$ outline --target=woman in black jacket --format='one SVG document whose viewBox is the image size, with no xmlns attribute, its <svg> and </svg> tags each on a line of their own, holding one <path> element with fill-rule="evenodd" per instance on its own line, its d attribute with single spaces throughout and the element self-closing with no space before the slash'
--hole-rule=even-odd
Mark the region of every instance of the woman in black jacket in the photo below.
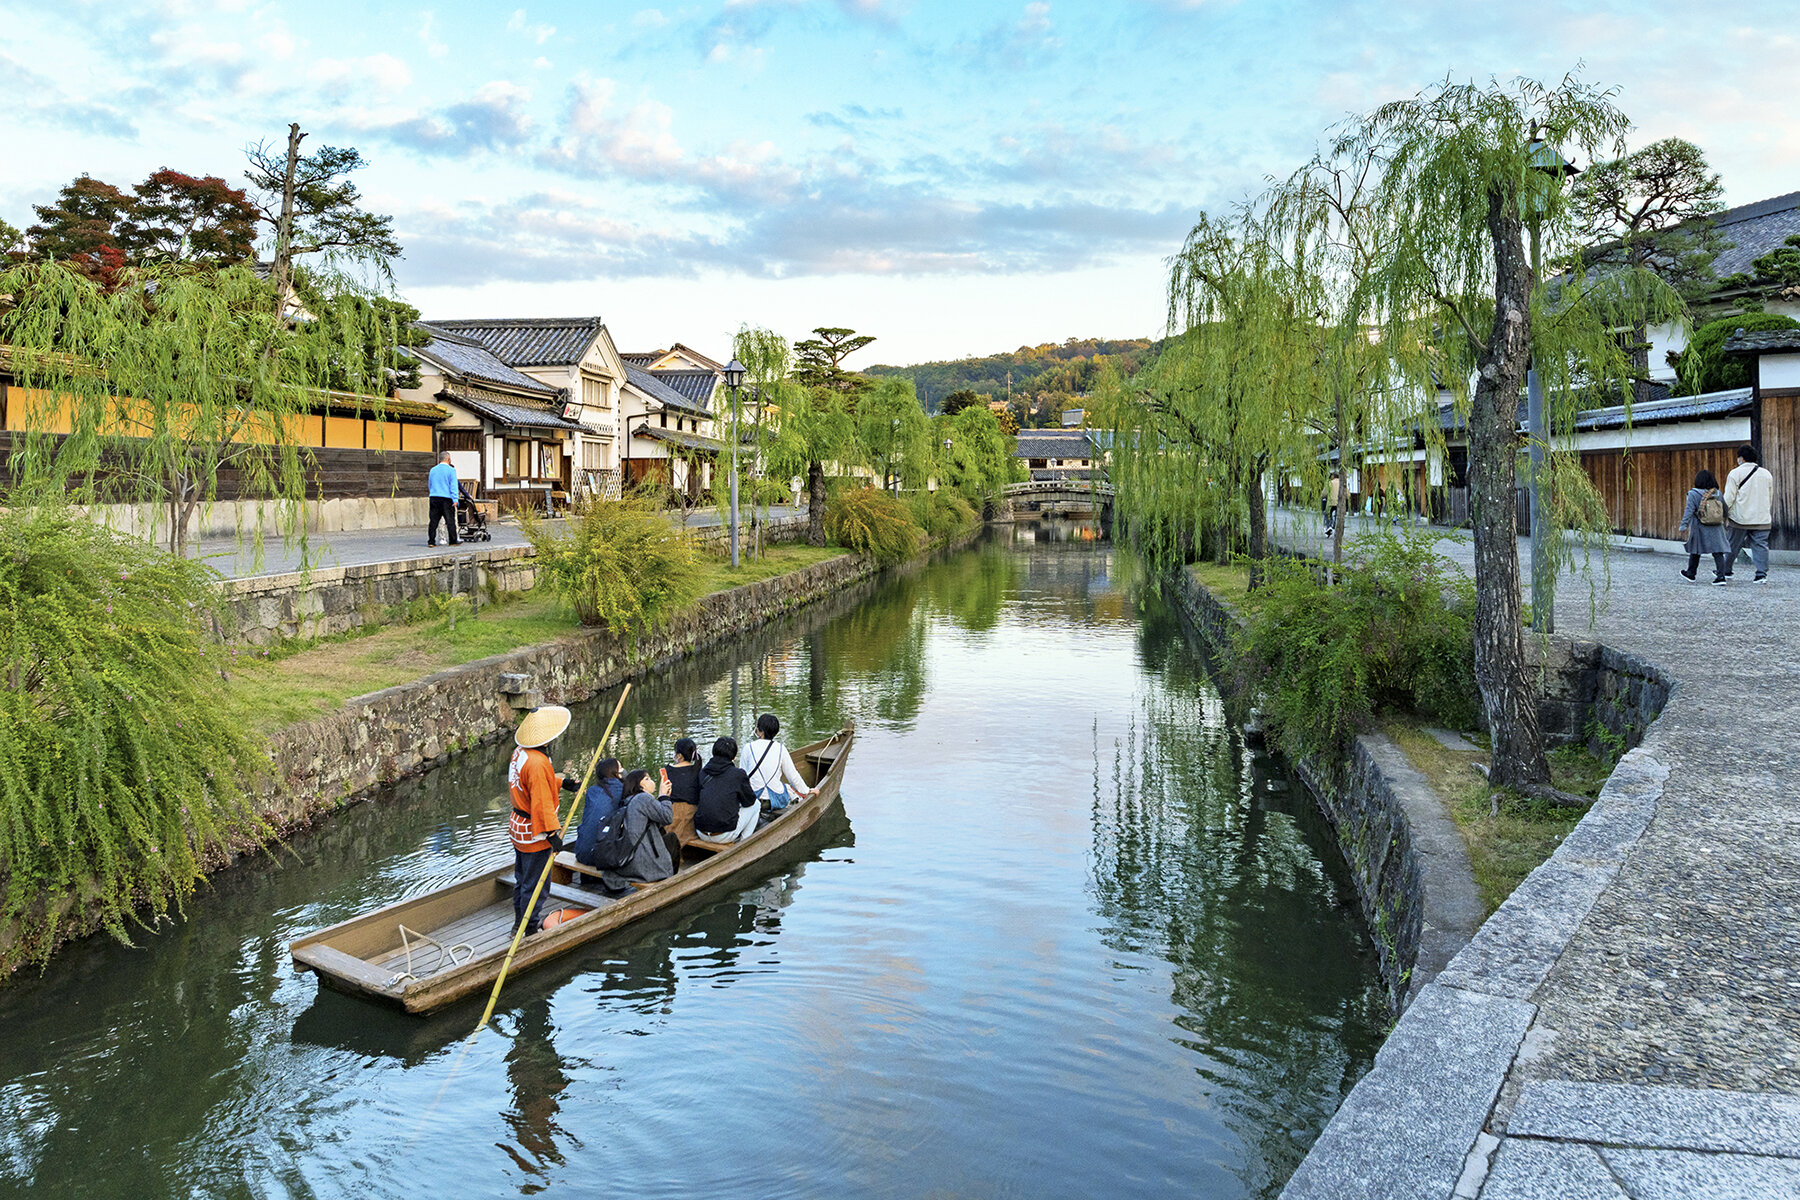
<svg viewBox="0 0 1800 1200">
<path fill-rule="evenodd" d="M 711 758 L 701 770 L 698 808 L 695 817 L 696 832 L 704 840 L 721 844 L 742 841 L 755 831 L 760 812 L 760 806 L 745 771 L 734 762 L 739 748 L 734 739 L 722 736 L 714 744 Z"/>
</svg>

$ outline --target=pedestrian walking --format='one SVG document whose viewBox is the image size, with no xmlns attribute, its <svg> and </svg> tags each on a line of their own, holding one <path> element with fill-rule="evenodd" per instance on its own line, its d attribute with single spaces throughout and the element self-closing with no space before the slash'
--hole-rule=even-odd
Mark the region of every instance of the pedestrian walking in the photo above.
<svg viewBox="0 0 1800 1200">
<path fill-rule="evenodd" d="M 456 508 L 459 496 L 459 484 L 456 469 L 452 464 L 450 451 L 443 451 L 440 456 L 440 462 L 428 472 L 429 517 L 427 546 L 437 546 L 437 530 L 440 519 L 447 525 L 449 545 L 460 545 L 456 514 Z"/>
<path fill-rule="evenodd" d="M 1766 583 L 1769 559 L 1769 538 L 1772 521 L 1773 475 L 1761 462 L 1755 446 L 1744 444 L 1736 450 L 1738 465 L 1729 473 L 1723 491 L 1723 501 L 1727 511 L 1729 543 L 1727 565 L 1724 573 L 1727 579 L 1732 576 L 1738 555 L 1748 543 L 1755 573 L 1753 583 Z"/>
<path fill-rule="evenodd" d="M 1322 501 L 1324 516 L 1325 534 L 1330 535 L 1334 534 L 1342 482 L 1342 474 L 1334 470 L 1329 477 Z"/>
<path fill-rule="evenodd" d="M 1687 495 L 1678 535 L 1684 537 L 1688 558 L 1687 568 L 1680 573 L 1686 580 L 1695 581 L 1701 554 L 1711 554 L 1715 564 L 1714 586 L 1724 586 L 1728 576 L 1728 556 L 1730 540 L 1726 527 L 1726 510 L 1716 477 L 1710 470 L 1702 469 L 1697 474 Z"/>
</svg>

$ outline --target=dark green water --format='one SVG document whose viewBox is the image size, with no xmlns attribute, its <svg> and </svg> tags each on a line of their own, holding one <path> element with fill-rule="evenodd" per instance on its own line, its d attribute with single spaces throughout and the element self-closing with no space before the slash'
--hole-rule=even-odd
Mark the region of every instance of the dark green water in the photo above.
<svg viewBox="0 0 1800 1200">
<path fill-rule="evenodd" d="M 854 719 L 860 729 L 842 807 L 759 883 L 703 900 L 509 985 L 494 1026 L 462 1052 L 479 1005 L 421 1022 L 326 993 L 289 969 L 285 944 L 299 933 L 466 875 L 505 854 L 504 745 L 490 746 L 295 840 L 276 860 L 228 871 L 191 905 L 191 919 L 127 948 L 97 940 L 68 950 L 44 974 L 0 991 L 0 1193 L 52 1197 L 492 1196 L 539 1193 L 653 1197 L 1273 1196 L 1372 1055 L 1385 1023 L 1372 956 L 1347 886 L 1301 792 L 1240 743 L 1217 693 L 1166 607 L 1132 603 L 1123 556 L 1057 528 L 1021 526 L 1016 534 L 771 629 L 751 644 L 686 664 L 633 693 L 620 756 L 649 765 L 681 731 L 707 738 L 775 710 L 797 744 Z M 565 748 L 593 742 L 611 703 L 607 696 L 579 715 Z"/>
</svg>

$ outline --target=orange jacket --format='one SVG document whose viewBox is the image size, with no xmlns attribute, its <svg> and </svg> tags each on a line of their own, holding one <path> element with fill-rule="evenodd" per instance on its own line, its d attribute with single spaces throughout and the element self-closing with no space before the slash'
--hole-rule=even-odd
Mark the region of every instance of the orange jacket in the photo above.
<svg viewBox="0 0 1800 1200">
<path fill-rule="evenodd" d="M 512 842 L 517 850 L 529 853 L 548 849 L 550 844 L 542 835 L 560 831 L 558 810 L 561 782 L 549 758 L 540 748 L 516 748 L 509 765 L 509 781 L 512 809 L 509 829 Z"/>
</svg>

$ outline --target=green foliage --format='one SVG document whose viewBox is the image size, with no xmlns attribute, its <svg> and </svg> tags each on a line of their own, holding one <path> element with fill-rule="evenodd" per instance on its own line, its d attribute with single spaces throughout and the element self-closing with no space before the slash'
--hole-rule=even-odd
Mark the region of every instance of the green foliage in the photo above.
<svg viewBox="0 0 1800 1200">
<path fill-rule="evenodd" d="M 793 348 L 795 357 L 794 370 L 795 378 L 802 386 L 843 395 L 853 398 L 867 386 L 867 380 L 842 366 L 844 359 L 872 343 L 876 338 L 872 335 L 858 335 L 851 329 L 840 327 L 820 327 L 813 330 L 814 338 L 800 340 Z M 750 360 L 739 355 L 741 361 L 750 366 Z"/>
<path fill-rule="evenodd" d="M 897 481 L 901 487 L 912 489 L 923 487 L 936 468 L 937 453 L 931 425 L 908 380 L 890 378 L 879 381 L 859 399 L 855 412 L 856 441 L 862 464 L 876 472 L 881 482 Z"/>
<path fill-rule="evenodd" d="M 209 642 L 207 627 L 215 602 L 210 570 L 106 529 L 63 507 L 9 509 L 0 519 L 0 754 L 0 916 L 26 922 L 25 956 L 44 957 L 56 941 L 56 901 L 75 892 L 97 904 L 103 926 L 124 941 L 126 919 L 140 900 L 160 915 L 191 893 L 207 856 L 237 837 L 263 835 L 249 788 L 266 768 L 263 749 L 228 713 L 221 676 L 223 650 Z"/>
<path fill-rule="evenodd" d="M 322 146 L 314 154 L 298 156 L 293 193 L 293 226 L 288 253 L 291 259 L 317 254 L 328 264 L 358 263 L 387 276 L 391 260 L 400 257 L 403 250 L 393 232 L 393 217 L 364 211 L 359 190 L 349 176 L 367 165 L 356 148 Z M 259 144 L 246 150 L 250 198 L 273 242 L 282 206 L 287 157 L 286 145 Z"/>
<path fill-rule="evenodd" d="M 1432 535 L 1411 533 L 1392 538 L 1367 539 L 1366 552 L 1345 565 L 1335 586 L 1327 584 L 1317 564 L 1275 559 L 1249 613 L 1241 645 L 1245 683 L 1268 699 L 1270 721 L 1288 749 L 1304 753 L 1333 753 L 1381 711 L 1410 711 L 1456 729 L 1472 728 L 1479 710 L 1472 658 L 1473 584 L 1437 554 Z"/>
<path fill-rule="evenodd" d="M 536 550 L 537 581 L 573 609 L 581 625 L 604 626 L 614 634 L 650 630 L 698 598 L 701 572 L 693 542 L 672 524 L 648 498 L 634 494 L 618 499 L 588 499 L 575 516 L 557 524 L 526 516 L 522 528 Z"/>
<path fill-rule="evenodd" d="M 953 417 L 968 407 L 986 404 L 988 398 L 969 389 L 964 388 L 952 392 L 944 397 L 938 408 L 939 414 Z"/>
<path fill-rule="evenodd" d="M 867 487 L 842 490 L 830 500 L 825 517 L 827 531 L 834 542 L 854 552 L 868 556 L 883 564 L 893 564 L 907 559 L 918 551 L 921 531 L 907 505 L 877 489 Z"/>
<path fill-rule="evenodd" d="M 1778 314 L 1756 312 L 1739 314 L 1709 321 L 1695 330 L 1685 349 L 1675 359 L 1678 376 L 1676 394 L 1690 395 L 1753 386 L 1752 359 L 1741 357 L 1726 357 L 1722 351 L 1725 340 L 1740 329 L 1749 332 L 1800 329 L 1800 321 Z"/>
<path fill-rule="evenodd" d="M 150 502 L 166 520 L 170 549 L 181 554 L 194 513 L 215 499 L 221 470 L 236 472 L 243 498 L 274 500 L 283 529 L 305 537 L 299 507 L 308 492 L 299 416 L 316 409 L 319 389 L 334 388 L 368 395 L 370 415 L 379 416 L 394 362 L 395 313 L 344 281 L 311 284 L 311 320 L 294 325 L 280 317 L 273 288 L 247 265 L 198 272 L 176 263 L 138 268 L 129 287 L 112 291 L 60 263 L 19 263 L 0 274 L 0 293 L 16 296 L 16 306 L 0 315 L 0 340 L 15 350 L 14 422 L 34 431 L 16 442 L 10 466 L 23 488 L 73 494 L 80 502 Z M 71 433 L 61 440 L 46 433 L 65 421 Z"/>
<path fill-rule="evenodd" d="M 933 491 L 922 491 L 912 494 L 908 502 L 915 522 L 934 543 L 960 534 L 980 523 L 980 516 L 971 504 L 958 493 L 947 488 L 939 488 Z"/>
<path fill-rule="evenodd" d="M 1723 209 L 1721 180 L 1697 145 L 1679 138 L 1664 138 L 1627 155 L 1592 163 L 1571 181 L 1570 196 L 1585 244 L 1580 259 L 1589 268 L 1617 266 L 1648 267 L 1687 297 L 1701 294 L 1714 283 L 1713 262 L 1728 241 L 1707 217 Z"/>
<path fill-rule="evenodd" d="M 985 393 L 996 398 L 1031 398 L 1033 408 L 1046 416 L 1066 405 L 1068 398 L 1087 394 L 1094 387 L 1100 371 L 1109 363 L 1125 375 L 1134 373 L 1154 358 L 1157 343 L 1146 339 L 1091 339 L 1070 338 L 1063 342 L 1020 347 L 1014 352 L 904 366 L 873 365 L 864 373 L 872 377 L 901 377 L 911 381 L 924 402 L 943 401 L 958 391 Z M 1040 406 L 1035 402 L 1040 392 L 1046 398 Z"/>
<path fill-rule="evenodd" d="M 984 506 L 999 500 L 1007 484 L 1024 477 L 1024 467 L 1014 453 L 1016 440 L 1005 432 L 996 414 L 982 405 L 963 406 L 950 417 L 940 416 L 934 420 L 933 442 L 941 448 L 946 441 L 949 445 L 939 456 L 939 476 L 973 505 Z"/>
</svg>

